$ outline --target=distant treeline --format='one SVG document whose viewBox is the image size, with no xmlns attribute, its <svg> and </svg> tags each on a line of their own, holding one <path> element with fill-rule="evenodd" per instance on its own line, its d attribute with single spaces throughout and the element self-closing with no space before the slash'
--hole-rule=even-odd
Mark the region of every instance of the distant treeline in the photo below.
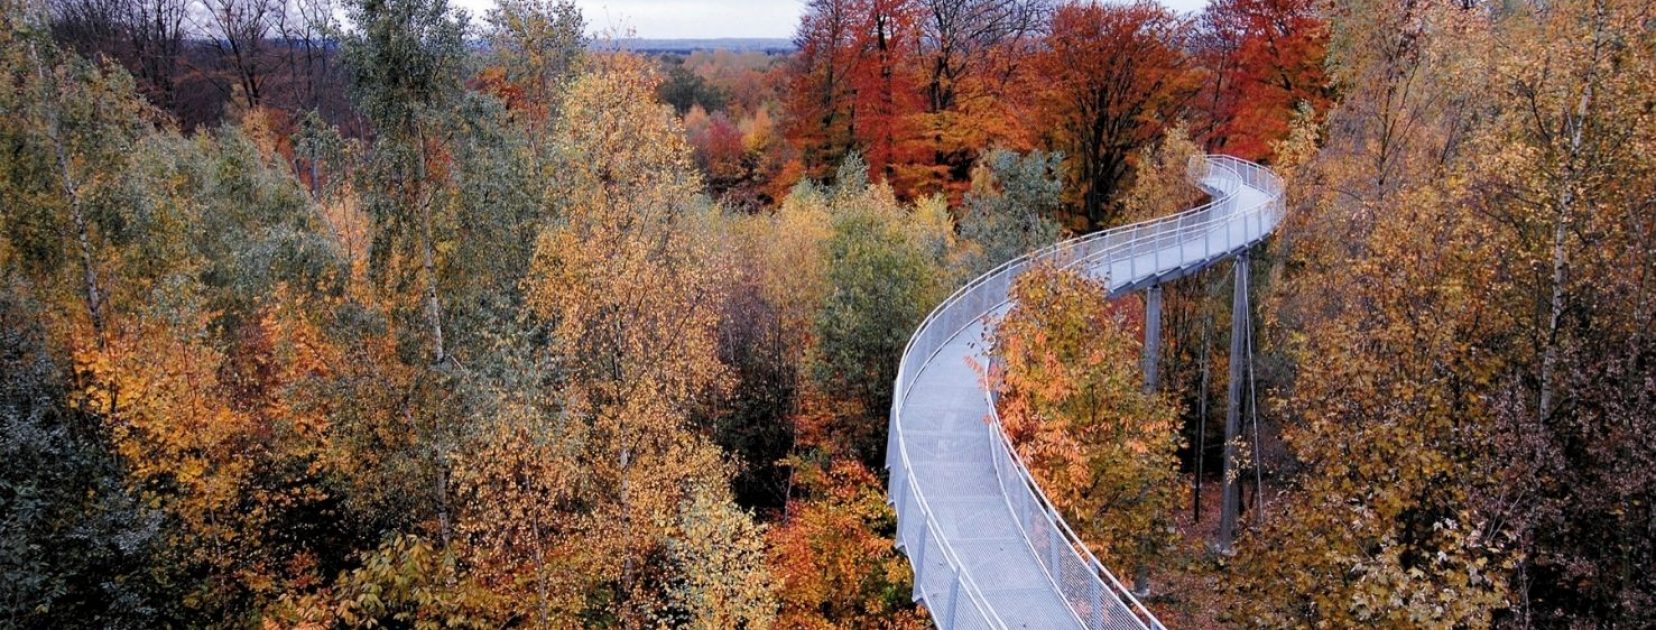
<svg viewBox="0 0 1656 630">
<path fill-rule="evenodd" d="M 687 53 L 701 51 L 761 52 L 774 55 L 790 54 L 797 50 L 796 42 L 785 38 L 723 38 L 701 39 L 664 39 L 629 38 L 617 40 L 612 43 L 595 43 L 594 47 L 607 48 L 616 46 L 634 52 L 651 54 L 660 53 Z"/>
</svg>

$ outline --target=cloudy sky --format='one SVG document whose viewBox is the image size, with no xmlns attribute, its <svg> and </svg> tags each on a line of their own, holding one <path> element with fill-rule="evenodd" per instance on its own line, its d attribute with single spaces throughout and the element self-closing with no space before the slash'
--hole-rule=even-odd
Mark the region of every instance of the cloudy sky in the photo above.
<svg viewBox="0 0 1656 630">
<path fill-rule="evenodd" d="M 792 36 L 805 0 L 576 0 L 590 26 L 596 31 L 612 30 L 620 33 L 630 29 L 642 38 L 695 38 L 750 37 L 785 38 Z M 1194 11 L 1207 4 L 1207 0 L 1159 0 L 1178 11 Z M 479 15 L 493 4 L 493 0 L 453 0 L 457 5 Z"/>
</svg>

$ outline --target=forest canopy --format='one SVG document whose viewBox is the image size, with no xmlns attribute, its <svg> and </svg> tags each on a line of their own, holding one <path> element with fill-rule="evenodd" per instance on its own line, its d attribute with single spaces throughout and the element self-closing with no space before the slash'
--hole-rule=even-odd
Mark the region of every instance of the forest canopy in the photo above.
<svg viewBox="0 0 1656 630">
<path fill-rule="evenodd" d="M 1276 235 L 1253 249 L 1238 311 L 1228 263 L 1163 284 L 1158 343 L 1146 344 L 1146 303 L 1076 270 L 1042 265 L 1023 275 L 982 339 L 1007 438 L 1077 533 L 1171 627 L 1644 627 L 1656 625 L 1656 274 L 1656 10 L 1642 0 L 1217 0 L 1189 15 L 1143 0 L 808 0 L 789 52 L 639 53 L 592 31 L 574 0 L 502 0 L 475 16 L 441 0 L 0 0 L 0 620 L 17 627 L 464 627 L 919 628 L 931 625 L 897 534 L 883 467 L 900 354 L 927 313 L 978 273 L 1062 239 L 1175 212 L 1204 201 L 1185 170 L 1202 153 L 1260 161 L 1285 179 L 1287 214 Z M 1234 549 L 1214 548 L 1219 470 L 1243 487 Z M 1226 399 L 1231 348 L 1245 349 L 1249 397 Z M 1228 444 L 1220 417 L 1229 410 L 1251 424 Z"/>
</svg>

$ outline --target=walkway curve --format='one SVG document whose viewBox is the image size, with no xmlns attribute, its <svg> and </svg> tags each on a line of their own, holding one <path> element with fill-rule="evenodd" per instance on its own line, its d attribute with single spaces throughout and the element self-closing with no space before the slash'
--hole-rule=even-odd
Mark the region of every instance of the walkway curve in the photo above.
<svg viewBox="0 0 1656 630">
<path fill-rule="evenodd" d="M 1058 628 L 1121 629 L 1162 628 L 1160 623 L 1089 550 L 1050 504 L 1000 430 L 988 390 L 971 364 L 986 364 L 981 341 L 986 318 L 1006 311 L 1012 281 L 1034 262 L 1054 261 L 1106 279 L 1113 297 L 1186 275 L 1241 253 L 1270 234 L 1283 217 L 1282 181 L 1265 167 L 1227 156 L 1215 155 L 1191 159 L 1188 177 L 1211 195 L 1208 203 L 1181 213 L 1068 240 L 1008 262 L 964 285 L 928 315 L 907 343 L 895 383 L 887 449 L 890 500 L 897 513 L 897 545 L 907 553 L 915 572 L 914 599 L 923 603 L 942 629 Z"/>
</svg>

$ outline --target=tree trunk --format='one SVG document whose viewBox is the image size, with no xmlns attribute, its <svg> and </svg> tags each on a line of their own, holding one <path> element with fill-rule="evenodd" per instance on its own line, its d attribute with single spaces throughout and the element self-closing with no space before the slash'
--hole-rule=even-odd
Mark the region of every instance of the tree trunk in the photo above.
<svg viewBox="0 0 1656 630">
<path fill-rule="evenodd" d="M 417 202 L 420 213 L 420 243 L 422 272 L 425 281 L 424 296 L 426 314 L 433 345 L 433 366 L 441 366 L 446 361 L 441 309 L 437 285 L 438 280 L 435 268 L 430 194 L 426 186 L 427 171 L 425 142 L 422 133 L 415 136 L 420 144 L 417 171 Z"/>
<path fill-rule="evenodd" d="M 50 77 L 36 49 L 31 45 L 31 56 L 36 65 L 37 77 L 44 83 L 49 83 L 50 102 L 46 103 L 47 133 L 53 144 L 54 156 L 60 179 L 59 183 L 66 200 L 75 229 L 79 256 L 82 267 L 82 286 L 88 313 L 100 349 L 106 344 L 103 298 L 99 287 L 94 249 L 91 238 L 89 223 L 82 209 L 78 184 L 75 180 L 63 139 L 58 114 L 61 109 L 59 89 L 55 79 Z"/>
<path fill-rule="evenodd" d="M 1154 285 L 1145 290 L 1145 303 L 1144 336 L 1142 366 L 1145 394 L 1154 395 L 1157 390 L 1158 364 L 1161 333 L 1162 286 Z M 1148 597 L 1150 590 L 1148 564 L 1142 563 L 1134 568 L 1133 585 L 1133 594 L 1137 597 Z"/>
<path fill-rule="evenodd" d="M 1582 94 L 1573 113 L 1566 116 L 1566 124 L 1570 135 L 1568 152 L 1565 157 L 1564 166 L 1565 172 L 1556 195 L 1551 251 L 1552 268 L 1547 327 L 1544 333 L 1538 407 L 1539 422 L 1546 423 L 1552 414 L 1556 403 L 1556 377 L 1559 341 L 1558 336 L 1566 302 L 1565 285 L 1567 278 L 1568 256 L 1566 242 L 1576 200 L 1575 194 L 1585 121 L 1592 103 L 1593 91 L 1593 72 L 1589 69 Z M 1601 29 L 1595 29 L 1595 60 L 1597 47 Z"/>
</svg>

